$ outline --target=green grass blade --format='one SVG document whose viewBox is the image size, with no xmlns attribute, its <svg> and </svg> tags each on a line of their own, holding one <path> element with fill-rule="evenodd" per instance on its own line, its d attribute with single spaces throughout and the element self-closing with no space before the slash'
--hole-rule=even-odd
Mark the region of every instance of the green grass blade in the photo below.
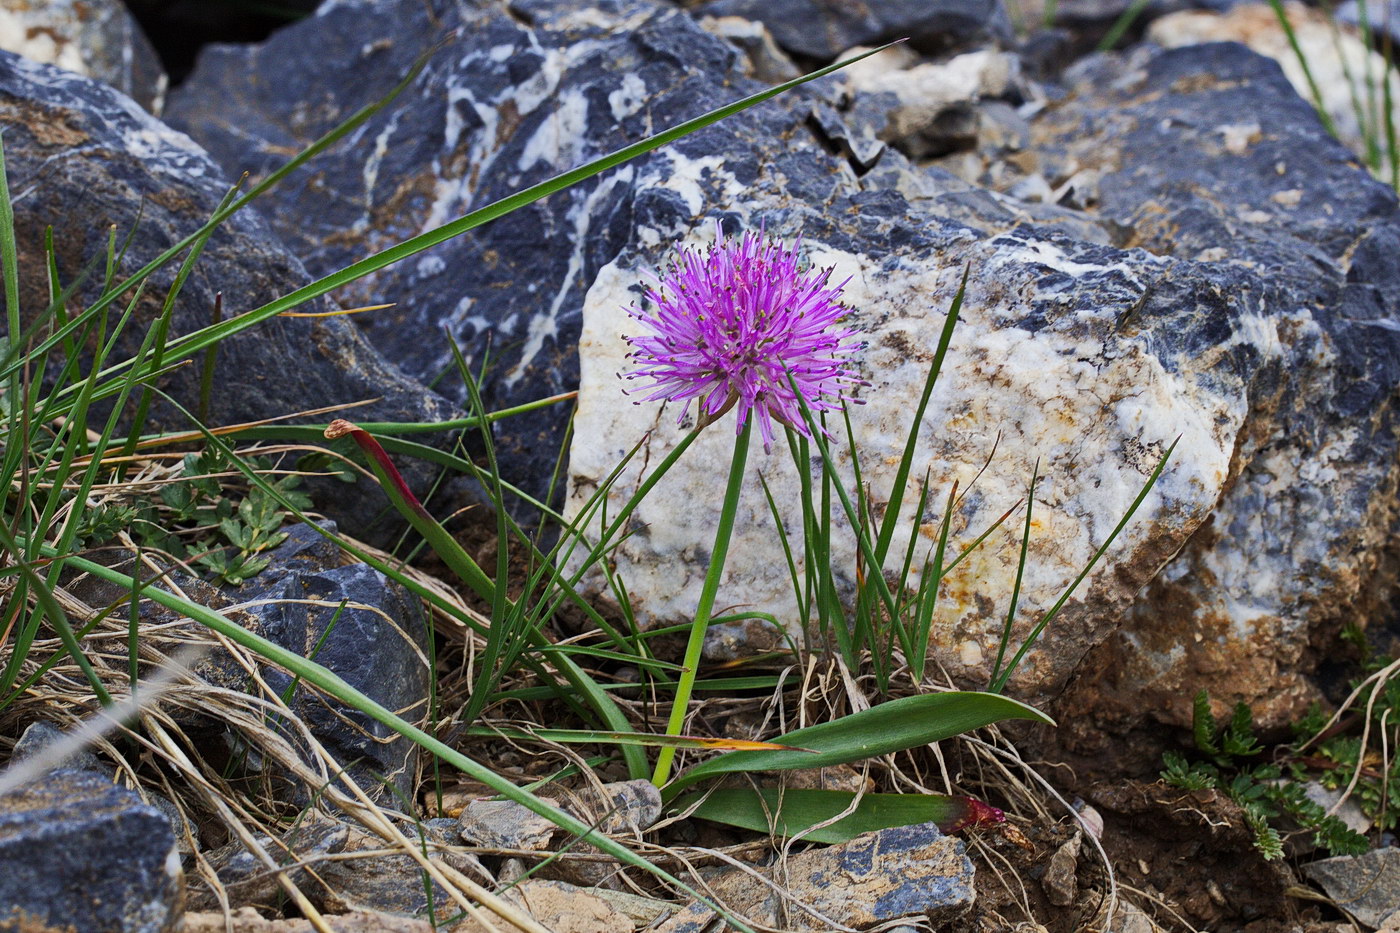
<svg viewBox="0 0 1400 933">
<path fill-rule="evenodd" d="M 958 484 L 955 480 L 950 491 L 931 566 L 925 567 L 925 574 L 929 582 L 918 607 L 915 638 L 915 656 L 908 659 L 911 666 L 916 684 L 921 684 L 926 670 L 928 647 L 931 636 L 932 620 L 937 604 L 942 581 L 947 572 L 944 567 L 947 544 L 955 505 L 957 501 Z"/>
<path fill-rule="evenodd" d="M 991 692 L 1000 693 L 1026 654 L 1035 643 L 1048 625 L 1063 607 L 1073 593 L 1124 529 L 1154 486 L 1165 468 L 1180 438 L 1178 437 L 1163 454 L 1154 470 L 1125 514 L 1085 567 L 1033 629 L 1006 667 L 987 689 Z"/>
<path fill-rule="evenodd" d="M 1334 122 L 1325 107 L 1322 95 L 1306 57 L 1301 48 L 1295 32 L 1284 8 L 1282 0 L 1267 0 L 1273 10 L 1292 50 L 1303 72 L 1316 111 L 1327 132 L 1335 138 L 1339 136 Z"/>
<path fill-rule="evenodd" d="M 20 543 L 0 521 L 0 544 L 9 554 L 29 588 L 34 594 L 42 614 L 47 617 L 59 636 L 64 648 L 79 667 L 102 706 L 111 705 L 111 697 L 82 650 L 75 634 L 61 606 L 50 588 L 27 561 L 21 556 L 24 552 Z"/>
<path fill-rule="evenodd" d="M 874 611 L 872 589 L 867 581 L 873 576 L 884 577 L 883 566 L 877 565 L 865 565 L 862 577 L 859 554 L 856 567 L 858 589 L 853 614 L 853 642 L 856 653 L 869 648 L 872 669 L 880 695 L 888 693 L 888 672 L 892 662 L 889 652 L 881 650 L 878 628 L 878 617 Z M 868 507 L 869 493 L 863 477 L 857 445 L 849 415 L 849 406 L 842 402 L 841 412 L 851 467 L 856 516 L 852 521 L 860 536 L 869 538 L 873 529 Z M 888 609 L 890 618 L 897 616 L 897 609 L 892 607 Z"/>
<path fill-rule="evenodd" d="M 197 263 L 209 238 L 215 230 L 211 227 L 204 235 L 196 239 L 178 270 L 165 298 L 162 308 L 153 325 L 155 333 L 150 352 L 150 369 L 157 370 L 162 366 L 171 321 L 178 298 Z M 145 424 L 153 397 L 152 390 L 147 386 L 138 398 L 135 412 L 131 420 L 131 429 L 120 451 L 123 456 L 130 456 L 134 452 L 138 437 Z M 215 215 L 227 208 L 236 195 L 239 186 L 234 186 L 223 198 L 215 211 Z"/>
<path fill-rule="evenodd" d="M 0 131 L 0 280 L 3 284 L 5 316 L 7 326 L 6 353 L 18 356 L 22 338 L 16 243 L 13 207 L 8 186 L 3 145 L 3 131 Z M 13 453 L 13 440 L 20 434 L 15 429 L 15 423 L 23 407 L 20 403 L 21 389 L 19 370 L 15 369 L 8 374 L 7 395 L 9 400 L 7 421 L 10 443 Z M 0 485 L 0 513 L 7 504 L 10 492 L 8 479 L 11 474 L 7 463 L 6 481 Z"/>
<path fill-rule="evenodd" d="M 1127 31 L 1149 5 L 1152 0 L 1133 0 L 1116 19 L 1097 46 L 1097 51 L 1104 52 L 1112 50 Z"/>
<path fill-rule="evenodd" d="M 866 578 L 873 581 L 886 610 L 892 618 L 897 614 L 896 604 L 885 580 L 881 564 L 875 558 L 872 542 L 848 493 L 836 474 L 831 455 L 820 424 L 815 420 L 804 396 L 789 371 L 787 377 L 811 436 L 812 443 L 816 446 L 821 460 L 824 477 L 829 480 L 841 503 L 857 541 L 861 556 L 872 570 Z"/>
<path fill-rule="evenodd" d="M 1397 136 L 1397 128 L 1395 118 L 1396 103 L 1392 89 L 1392 80 L 1400 78 L 1400 73 L 1394 55 L 1392 23 L 1387 15 L 1387 19 L 1382 25 L 1382 38 L 1381 42 L 1383 66 L 1380 84 L 1382 101 L 1381 112 L 1390 171 L 1388 181 L 1392 188 L 1400 189 L 1400 140 Z"/>
<path fill-rule="evenodd" d="M 461 352 L 458 342 L 449 335 L 449 343 L 454 359 L 467 390 L 471 414 L 477 416 L 487 459 L 487 467 L 484 486 L 492 500 L 496 519 L 496 574 L 492 600 L 492 623 L 479 664 L 479 672 L 463 715 L 464 722 L 471 724 L 479 718 L 499 680 L 512 664 L 511 645 L 522 640 L 520 628 L 530 625 L 522 616 L 523 603 L 511 604 L 506 596 L 509 580 L 509 551 L 510 533 L 507 527 L 506 503 L 492 433 L 484 417 L 486 410 L 477 381 Z"/>
<path fill-rule="evenodd" d="M 757 692 L 770 693 L 781 686 L 784 680 L 777 675 L 753 675 L 755 676 L 698 679 L 693 687 L 696 692 L 724 693 L 731 696 L 737 692 Z M 510 699 L 524 701 L 549 700 L 557 695 L 553 687 L 519 687 L 496 693 L 497 699 Z M 636 691 L 637 685 L 633 683 L 610 683 L 601 685 L 602 689 L 609 691 Z M 673 683 L 668 685 L 658 685 L 657 689 L 663 690 L 669 687 L 672 691 L 676 688 Z"/>
<path fill-rule="evenodd" d="M 798 606 L 798 617 L 805 620 L 806 614 L 803 604 L 803 592 L 793 553 L 782 518 L 765 477 L 760 472 L 759 480 L 780 542 Z"/>
<path fill-rule="evenodd" d="M 1379 177 L 1382 166 L 1382 158 L 1379 145 L 1381 128 L 1377 124 L 1377 83 L 1371 51 L 1374 45 L 1374 37 L 1369 20 L 1367 0 L 1361 0 L 1358 4 L 1358 24 L 1363 44 L 1367 51 L 1363 61 L 1365 97 L 1364 112 L 1358 114 L 1358 122 L 1366 145 L 1368 160 Z M 1339 50 L 1339 57 L 1343 62 L 1345 75 L 1347 68 Z M 1351 77 L 1347 74 L 1347 79 L 1351 84 Z"/>
<path fill-rule="evenodd" d="M 381 445 L 368 432 L 347 421 L 339 420 L 327 427 L 325 437 L 332 440 L 349 435 L 359 447 L 381 487 L 396 509 L 424 538 L 455 574 L 483 599 L 494 602 L 496 598 L 496 585 L 447 530 L 431 516 L 409 488 Z"/>
<path fill-rule="evenodd" d="M 697 677 L 703 646 L 720 581 L 723 575 L 743 485 L 748 450 L 754 419 L 750 418 L 743 426 L 734 444 L 726 489 L 707 570 L 684 654 L 683 666 L 668 720 L 667 734 L 679 736 L 687 713 L 694 682 Z M 661 748 L 652 781 L 659 787 L 667 782 L 674 757 L 674 748 Z"/>
<path fill-rule="evenodd" d="M 21 330 L 17 256 L 17 245 L 15 235 L 13 204 L 10 198 L 3 145 L 3 132 L 0 132 L 0 261 L 3 265 L 3 283 L 5 310 L 9 338 L 12 342 L 18 340 Z"/>
<path fill-rule="evenodd" d="M 1020 546 L 1017 569 L 1010 598 L 1007 615 L 999 641 L 997 654 L 992 671 L 991 680 L 994 684 L 1000 675 L 1007 648 L 1009 644 L 1017 611 L 1027 557 L 1033 520 L 1034 496 L 1040 463 L 1038 459 L 1034 465 L 1030 486 L 1026 499 L 1026 514 Z"/>
<path fill-rule="evenodd" d="M 702 749 L 800 750 L 770 742 L 757 742 L 739 739 L 629 732 L 611 732 L 592 730 L 541 728 L 518 728 L 503 726 L 472 726 L 465 729 L 465 734 L 480 737 L 499 737 L 522 740 L 536 740 L 570 744 L 607 744 L 644 747 Z"/>
<path fill-rule="evenodd" d="M 881 525 L 875 547 L 875 555 L 881 562 L 885 559 L 897 525 L 905 492 L 917 449 L 919 433 L 931 396 L 941 372 L 961 311 L 971 267 L 970 263 L 965 266 L 961 282 L 949 308 L 918 404 L 912 418 L 909 431 L 893 482 L 887 510 Z"/>
</svg>

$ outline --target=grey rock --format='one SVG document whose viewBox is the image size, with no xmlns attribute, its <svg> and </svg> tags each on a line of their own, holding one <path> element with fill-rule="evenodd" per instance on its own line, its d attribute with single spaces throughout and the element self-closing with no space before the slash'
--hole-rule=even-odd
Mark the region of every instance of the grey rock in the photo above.
<svg viewBox="0 0 1400 933">
<path fill-rule="evenodd" d="M 65 737 L 64 731 L 43 720 L 31 723 L 21 735 L 13 750 L 11 760 L 13 764 L 43 756 L 48 748 Z M 49 763 L 49 770 L 63 769 L 95 772 L 111 778 L 111 769 L 103 764 L 89 748 L 84 748 L 59 760 Z"/>
<path fill-rule="evenodd" d="M 1277 62 L 1299 96 L 1313 103 L 1315 88 L 1318 106 L 1327 114 L 1336 134 L 1358 158 L 1371 163 L 1371 143 L 1385 135 L 1381 128 L 1400 120 L 1400 76 L 1381 54 L 1356 29 L 1341 25 L 1324 9 L 1297 3 L 1284 5 L 1288 26 L 1286 30 L 1270 5 L 1258 1 L 1240 4 L 1224 14 L 1185 10 L 1156 20 L 1146 34 L 1149 40 L 1168 47 L 1214 42 L 1239 42 Z M 1385 182 L 1392 178 L 1388 149 L 1382 142 L 1375 154 L 1374 173 Z"/>
<path fill-rule="evenodd" d="M 748 60 L 747 75 L 761 81 L 772 84 L 782 83 L 797 77 L 801 73 L 790 58 L 777 46 L 768 30 L 762 23 L 736 16 L 706 16 L 699 19 L 700 24 L 706 31 L 725 39 L 742 49 Z"/>
<path fill-rule="evenodd" d="M 540 851 L 546 850 L 558 828 L 554 823 L 510 800 L 475 800 L 466 805 L 458 820 L 458 833 L 467 844 L 492 849 Z"/>
<path fill-rule="evenodd" d="M 1162 928 L 1144 910 L 1125 898 L 1120 896 L 1117 901 L 1117 908 L 1110 926 L 1112 933 L 1162 933 Z"/>
<path fill-rule="evenodd" d="M 305 892 L 321 890 L 313 874 L 320 875 L 323 857 L 345 850 L 350 831 L 345 824 L 313 815 L 288 829 L 280 841 L 261 833 L 255 837 L 256 844 L 272 859 L 278 870 L 269 867 L 264 860 L 237 840 L 205 854 L 205 858 L 225 889 L 230 909 L 235 910 L 243 907 L 268 908 L 279 906 L 286 896 L 278 880 L 278 872 L 283 866 L 290 881 Z M 221 903 L 211 886 L 191 885 L 187 906 L 190 911 L 217 910 Z"/>
<path fill-rule="evenodd" d="M 155 51 L 124 4 L 117 0 L 0 0 L 0 48 L 39 62 L 51 64 L 106 83 L 131 98 L 148 111 L 159 114 L 168 82 Z"/>
<path fill-rule="evenodd" d="M 314 929 L 307 919 L 266 919 L 253 908 L 245 907 L 227 914 L 221 910 L 186 913 L 182 933 L 229 933 L 230 928 L 235 933 L 311 933 Z M 437 933 L 438 927 L 424 919 L 415 919 L 374 911 L 357 911 L 334 915 L 333 921 L 335 933 Z M 484 933 L 485 927 L 468 922 L 454 927 L 456 933 Z"/>
<path fill-rule="evenodd" d="M 238 601 L 271 600 L 250 610 L 262 635 L 305 657 L 310 657 L 371 699 L 413 723 L 426 717 L 431 673 L 427 658 L 431 626 L 418 599 L 380 572 L 360 562 L 342 564 L 338 549 L 311 527 L 291 527 L 287 540 L 273 550 L 270 568 L 237 590 Z M 386 781 L 411 800 L 417 785 L 418 746 L 367 715 L 299 685 L 290 704 L 323 745 L 373 792 L 383 792 Z M 270 669 L 263 673 L 270 687 L 280 693 L 292 685 L 290 674 Z"/>
<path fill-rule="evenodd" d="M 604 796 L 600 797 L 594 787 L 568 794 L 557 805 L 590 826 L 597 826 L 602 832 L 610 835 L 636 838 L 660 816 L 662 805 L 658 789 L 648 780 L 641 779 L 603 785 Z M 569 839 L 568 854 L 591 856 L 587 858 L 563 858 L 541 869 L 542 876 L 592 888 L 615 888 L 619 886 L 619 866 L 611 859 L 603 857 L 601 851 L 589 843 L 572 841 L 565 833 L 555 839 L 555 846 L 561 846 Z"/>
<path fill-rule="evenodd" d="M 340 550 L 310 526 L 292 526 L 281 544 L 266 553 L 270 566 L 240 586 L 221 586 L 174 571 L 170 578 L 192 601 L 228 615 L 242 626 L 303 657 L 311 657 L 372 700 L 413 722 L 426 716 L 429 685 L 427 643 L 431 630 L 420 602 L 399 585 L 361 562 L 344 563 Z M 402 795 L 413 797 L 420 751 L 418 746 L 362 713 L 318 693 L 303 682 L 290 695 L 289 705 L 326 749 L 368 793 L 387 799 L 395 795 L 384 786 L 386 780 Z M 233 764 L 249 772 L 259 772 L 278 785 L 272 792 L 304 804 L 309 790 L 279 771 L 274 773 L 254 744 L 226 732 L 224 725 L 197 712 L 179 711 L 182 727 L 204 740 L 228 744 Z M 191 670 L 212 686 L 238 691 L 249 689 L 248 670 L 220 649 L 197 660 Z M 76 586 L 75 593 L 92 605 L 104 605 L 121 596 L 122 589 L 87 579 Z M 279 698 L 293 685 L 290 674 L 268 665 L 259 674 Z M 142 619 L 148 625 L 195 626 L 170 610 L 155 606 Z M 287 726 L 282 735 L 296 747 L 300 732 Z M 307 763 L 314 768 L 320 765 L 307 751 Z"/>
<path fill-rule="evenodd" d="M 902 918 L 920 918 L 936 925 L 950 921 L 971 906 L 974 900 L 974 870 L 961 841 L 943 835 L 933 822 L 868 833 L 841 845 L 809 850 L 786 858 L 778 879 L 795 903 L 781 906 L 772 887 L 737 869 L 724 869 L 705 879 L 719 902 L 752 920 L 794 930 L 831 930 L 833 923 L 862 929 Z"/>
<path fill-rule="evenodd" d="M 1364 835 L 1372 829 L 1374 821 L 1366 815 L 1355 797 L 1350 795 L 1334 813 L 1333 808 L 1342 799 L 1342 790 L 1329 788 L 1315 781 L 1308 781 L 1303 786 L 1306 797 L 1340 819 L 1346 827 L 1354 832 Z"/>
<path fill-rule="evenodd" d="M 696 9 L 699 14 L 713 16 L 737 16 L 761 22 L 771 31 L 778 44 L 789 51 L 814 59 L 829 59 L 856 45 L 875 45 L 905 37 L 918 47 L 940 49 L 1009 35 L 1009 21 L 1000 0 L 712 0 Z"/>
<path fill-rule="evenodd" d="M 117 933 L 164 933 L 178 929 L 185 882 L 169 821 L 158 810 L 146 805 L 133 793 L 90 771 L 59 770 L 0 798 L 0 929 L 61 929 L 113 931 Z"/>
<path fill-rule="evenodd" d="M 1054 694 L 1089 648 L 1106 637 L 1139 589 L 1207 514 L 1221 487 L 1244 407 L 1239 379 L 1189 387 L 1176 374 L 1199 354 L 1190 344 L 1223 317 L 1243 321 L 1254 314 L 1220 270 L 1167 266 L 1158 257 L 1076 242 L 1027 224 L 989 235 L 915 209 L 893 190 L 856 190 L 853 185 L 816 210 L 788 193 L 748 187 L 743 197 L 717 191 L 714 200 L 751 230 L 766 222 L 769 234 L 801 235 L 809 260 L 841 280 L 852 277 L 845 296 L 866 344 L 860 366 L 871 385 L 851 414 L 869 489 L 882 510 L 938 334 L 967 262 L 973 270 L 960 328 L 921 431 L 916 475 L 931 469 L 939 501 L 955 477 L 971 482 L 1001 433 L 1000 453 L 982 475 L 959 520 L 957 549 L 967 545 L 1023 495 L 1036 453 L 1055 465 L 1040 474 L 1055 478 L 1035 512 L 1055 530 L 1033 544 L 1021 604 L 1048 610 L 1140 489 L 1167 444 L 1166 424 L 1192 431 L 1156 490 L 1148 514 L 1124 533 L 1114 573 L 1095 576 L 1090 590 L 1052 627 L 1018 674 L 1017 689 L 1038 698 Z M 645 270 L 659 268 L 665 249 L 642 247 L 600 272 L 586 303 L 578 432 L 569 459 L 574 510 L 647 428 L 644 456 L 657 463 L 690 427 L 656 402 L 639 410 L 619 390 L 616 374 L 630 367 L 621 335 L 633 325 L 620 308 L 634 301 Z M 645 625 L 670 624 L 693 613 L 708 557 L 694 548 L 712 535 L 718 509 L 713 485 L 727 468 L 735 421 L 729 417 L 703 435 L 638 508 L 634 533 L 612 553 L 638 616 Z M 799 528 L 800 482 L 784 450 L 757 457 L 731 543 L 731 567 L 720 598 L 786 619 L 800 638 L 798 610 L 785 563 L 772 560 L 775 530 L 755 474 L 762 470 L 788 529 Z M 992 607 L 1006 604 L 1016 573 L 1016 549 L 980 552 L 975 595 L 964 583 L 939 605 L 933 649 L 958 681 L 986 684 L 1002 625 Z M 891 555 L 904 555 L 911 534 L 931 535 L 938 516 L 912 517 L 920 492 L 910 489 Z M 840 538 L 832 557 L 840 592 L 854 592 L 855 540 Z M 1117 322 L 1141 301 L 1150 306 L 1146 334 L 1122 330 Z M 619 503 L 636 489 L 636 469 L 627 470 L 614 488 Z M 844 442 L 832 453 L 840 471 L 850 475 Z M 606 581 L 591 578 L 590 592 L 604 593 Z"/>
<path fill-rule="evenodd" d="M 266 570 L 237 588 L 212 588 L 218 605 L 261 602 L 238 615 L 245 627 L 304 657 L 312 658 L 368 697 L 412 722 L 426 717 L 430 674 L 427 661 L 427 640 L 432 633 L 419 601 L 378 571 L 360 562 L 344 564 L 335 545 L 307 525 L 288 528 L 288 538 L 269 553 L 272 562 Z M 365 714 L 301 685 L 296 688 L 289 705 L 333 756 L 372 794 L 387 796 L 386 781 L 409 799 L 416 789 L 419 747 Z M 269 667 L 262 672 L 267 683 L 279 696 L 293 685 L 289 673 Z M 227 671 L 213 676 L 222 681 L 243 685 L 243 668 L 229 662 Z"/>
<path fill-rule="evenodd" d="M 915 208 L 992 234 L 1005 233 L 1029 224 L 1055 230 L 1072 239 L 1107 246 L 1112 244 L 1114 233 L 1091 214 L 1038 200 L 1024 200 L 1015 196 L 1013 192 L 1003 193 L 971 182 L 938 165 L 915 167 L 899 153 L 887 151 L 873 170 L 862 179 L 862 184 L 873 190 L 887 188 L 897 192 Z"/>
<path fill-rule="evenodd" d="M 588 818 L 591 825 L 598 825 L 606 833 L 639 833 L 647 829 L 659 818 L 662 808 L 662 800 L 658 788 L 649 780 L 640 779 L 603 785 L 604 799 L 598 800 L 596 794 L 589 794 L 575 803 L 582 818 Z"/>
<path fill-rule="evenodd" d="M 568 813 L 607 834 L 641 833 L 659 818 L 662 806 L 659 790 L 648 780 L 633 780 L 602 785 L 603 799 L 591 788 L 561 797 L 559 791 L 541 795 Z M 542 850 L 549 848 L 558 829 L 552 822 L 515 802 L 507 800 L 477 800 L 469 803 L 459 817 L 458 832 L 467 843 L 488 848 Z"/>
<path fill-rule="evenodd" d="M 896 147 L 915 160 L 975 147 L 983 125 L 978 106 L 984 101 L 1020 101 L 1025 93 L 1016 55 L 984 49 L 959 55 L 945 62 L 921 62 L 902 47 L 894 47 L 850 65 L 839 74 L 853 98 L 848 108 L 850 122 L 858 129 Z"/>
<path fill-rule="evenodd" d="M 1343 856 L 1316 861 L 1303 866 L 1304 875 L 1319 885 L 1335 903 L 1368 927 L 1380 927 L 1396 910 L 1396 905 L 1400 903 L 1400 851 L 1394 848 L 1375 849 L 1360 856 Z"/>
<path fill-rule="evenodd" d="M 1055 7 L 1055 24 L 1078 28 L 1090 26 L 1108 27 L 1120 19 L 1134 4 L 1134 0 L 1058 0 Z M 1199 9 L 1218 10 L 1227 9 L 1239 0 L 1150 0 L 1135 18 L 1134 23 L 1139 26 L 1154 18 L 1177 11 Z"/>
<path fill-rule="evenodd" d="M 697 901 L 689 904 L 654 928 L 656 933 L 705 933 L 714 929 L 714 925 L 718 919 L 718 913 Z"/>
<path fill-rule="evenodd" d="M 119 270 L 130 275 L 205 222 L 231 187 L 224 174 L 197 145 L 136 107 L 129 98 L 96 81 L 0 51 L 0 107 L 6 122 L 5 156 L 15 207 L 21 304 L 35 314 L 50 303 L 43 243 L 46 227 L 54 226 L 56 259 L 62 282 L 70 285 L 105 254 L 109 225 L 116 225 L 119 240 L 136 228 Z M 338 402 L 379 401 L 355 410 L 355 417 L 369 421 L 429 421 L 453 416 L 455 409 L 381 359 L 344 318 L 279 318 L 221 343 L 215 367 L 216 381 L 207 421 L 214 426 L 277 417 Z M 226 317 L 255 308 L 308 283 L 307 269 L 285 249 L 257 212 L 247 209 L 230 218 L 209 242 L 174 307 L 171 335 L 187 334 L 209 324 L 216 294 L 222 293 Z M 133 351 L 158 315 L 179 263 L 154 274 L 110 363 Z M 341 506 L 323 501 L 323 511 L 341 518 L 362 537 L 382 508 L 382 493 L 334 484 Z M 197 406 L 202 365 L 178 366 L 157 384 L 193 411 Z M 157 399 L 145 430 L 190 428 L 186 417 Z M 77 293 L 79 301 L 95 298 L 103 276 L 87 275 Z M 301 311 L 326 310 L 327 302 L 317 299 Z M 414 479 L 426 486 L 431 476 L 426 470 Z"/>
<path fill-rule="evenodd" d="M 531 878 L 520 882 L 509 895 L 546 929 L 560 933 L 626 933 L 640 927 L 627 912 L 612 903 L 609 896 L 619 893 L 602 890 L 590 890 L 560 881 Z M 632 903 L 646 902 L 650 899 L 633 896 Z M 650 902 L 665 907 L 664 902 Z"/>
<path fill-rule="evenodd" d="M 1050 903 L 1057 906 L 1066 907 L 1073 905 L 1078 893 L 1077 876 L 1078 859 L 1082 843 L 1082 836 L 1076 833 L 1073 838 L 1062 844 L 1052 856 L 1041 879 L 1042 887 Z"/>
<path fill-rule="evenodd" d="M 1138 247 L 1234 278 L 1233 292 L 1261 309 L 1265 340 L 1224 370 L 1206 362 L 1239 343 L 1222 317 L 1194 338 L 1196 380 L 1246 379 L 1244 420 L 1210 519 L 1144 592 L 1120 633 L 1085 663 L 1082 693 L 1064 708 L 1093 708 L 1097 728 L 1117 717 L 1132 721 L 1142 711 L 1180 726 L 1191 723 L 1191 696 L 1203 688 L 1222 706 L 1245 700 L 1268 727 L 1297 717 L 1316 694 L 1306 677 L 1310 644 L 1348 619 L 1372 619 L 1396 583 L 1379 554 L 1396 529 L 1396 387 L 1400 382 L 1400 284 L 1392 259 L 1400 245 L 1396 192 L 1372 180 L 1321 126 L 1311 106 L 1297 96 L 1275 63 L 1230 43 L 1092 59 L 1072 74 L 1071 95 L 1031 123 L 1043 170 L 1052 182 L 1089 169 L 1099 170 L 1097 214 Z M 1082 750 L 1095 756 L 1107 747 L 1085 731 Z M 1178 265 L 1157 285 L 1182 284 Z"/>
<path fill-rule="evenodd" d="M 200 848 L 200 834 L 197 824 L 190 822 L 180 808 L 168 798 L 158 793 L 147 791 L 146 798 L 149 804 L 166 816 L 174 832 L 176 848 L 182 858 L 193 856 Z"/>
<path fill-rule="evenodd" d="M 656 899 L 624 891 L 613 890 L 606 888 L 593 888 L 589 892 L 603 900 L 631 920 L 634 926 L 639 929 L 648 929 L 675 912 L 676 906 L 674 902 Z"/>
<path fill-rule="evenodd" d="M 353 829 L 335 859 L 318 867 L 317 874 L 321 882 L 310 895 L 319 908 L 329 913 L 371 911 L 407 917 L 426 917 L 429 905 L 423 868 L 414 857 L 404 854 L 385 854 L 388 844 L 379 837 Z M 458 912 L 457 905 L 439 884 L 432 882 L 432 904 L 439 924 Z M 423 832 L 431 852 L 433 846 L 450 844 L 445 833 L 425 826 Z M 415 841 L 416 832 L 411 827 L 408 835 L 411 842 Z"/>
</svg>

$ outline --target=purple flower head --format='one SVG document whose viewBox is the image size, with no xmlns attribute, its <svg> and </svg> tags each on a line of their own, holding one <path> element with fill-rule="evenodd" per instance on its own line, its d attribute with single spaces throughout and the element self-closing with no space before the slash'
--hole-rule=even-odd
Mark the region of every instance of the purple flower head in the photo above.
<svg viewBox="0 0 1400 933">
<path fill-rule="evenodd" d="M 810 437 L 787 373 L 812 412 L 838 410 L 842 400 L 855 401 L 845 391 L 864 383 L 844 362 L 862 345 L 852 339 L 857 331 L 838 326 L 848 309 L 838 302 L 843 285 L 829 286 L 830 270 L 800 270 L 797 250 L 749 231 L 739 240 L 725 239 L 717 224 L 717 241 L 704 251 L 679 248 L 669 267 L 645 294 L 654 314 L 631 306 L 626 312 L 652 333 L 626 338 L 632 349 L 628 356 L 636 366 L 625 378 L 646 380 L 640 391 L 653 390 L 644 400 L 684 401 L 679 421 L 683 421 L 692 401 L 699 400 L 700 422 L 706 425 L 737 405 L 737 432 L 753 412 L 766 450 L 771 450 L 774 419 Z"/>
</svg>

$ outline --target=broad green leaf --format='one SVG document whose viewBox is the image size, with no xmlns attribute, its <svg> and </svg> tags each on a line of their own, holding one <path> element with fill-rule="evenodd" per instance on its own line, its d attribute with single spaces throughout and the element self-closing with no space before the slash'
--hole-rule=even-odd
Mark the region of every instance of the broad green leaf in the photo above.
<svg viewBox="0 0 1400 933">
<path fill-rule="evenodd" d="M 682 811 L 699 801 L 692 815 L 711 821 L 779 836 L 801 836 L 802 840 L 834 844 L 844 842 L 862 833 L 927 822 L 936 822 L 942 831 L 951 833 L 975 823 L 999 823 L 1004 819 L 1000 811 L 970 797 L 914 794 L 864 794 L 852 812 L 826 827 L 810 829 L 848 810 L 857 796 L 851 792 L 830 790 L 735 787 L 688 795 L 674 805 Z"/>
<path fill-rule="evenodd" d="M 663 798 L 670 799 L 683 789 L 709 777 L 738 772 L 802 769 L 848 763 L 929 744 L 1004 720 L 1023 719 L 1054 725 L 1053 720 L 1034 708 L 1005 696 L 976 692 L 945 692 L 897 699 L 845 717 L 777 736 L 773 741 L 813 751 L 741 751 L 727 753 L 708 760 L 678 775 L 663 791 Z"/>
</svg>

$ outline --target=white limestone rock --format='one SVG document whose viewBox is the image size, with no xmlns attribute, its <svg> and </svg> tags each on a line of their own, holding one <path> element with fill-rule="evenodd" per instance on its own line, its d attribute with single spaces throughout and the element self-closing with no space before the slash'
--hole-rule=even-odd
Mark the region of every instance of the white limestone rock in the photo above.
<svg viewBox="0 0 1400 933">
<path fill-rule="evenodd" d="M 1024 496 L 1037 458 L 1042 463 L 1016 637 L 1017 643 L 1085 565 L 1138 495 L 1163 451 L 1180 435 L 1177 453 L 1138 515 L 1017 676 L 1020 687 L 1042 700 L 1051 695 L 1140 587 L 1208 513 L 1223 487 L 1245 408 L 1237 389 L 1193 378 L 1159 356 L 1147 339 L 1116 327 L 1129 302 L 1080 302 L 1072 283 L 1088 291 L 1108 283 L 1139 288 L 1164 270 L 1154 257 L 1008 235 L 942 253 L 861 251 L 808 234 L 802 246 L 814 265 L 834 268 L 834 281 L 851 277 L 844 296 L 867 343 L 858 365 L 870 384 L 850 412 L 865 479 L 877 516 L 884 513 L 912 415 L 965 262 L 974 270 L 950 352 L 920 430 L 919 446 L 887 569 L 897 572 L 909 540 L 922 476 L 930 476 L 930 503 L 917 524 L 916 564 L 931 551 L 952 482 L 965 493 L 954 517 L 949 553 L 958 553 Z M 656 249 L 644 259 L 613 263 L 600 272 L 585 302 L 579 405 L 570 462 L 570 514 L 576 511 L 631 447 L 646 436 L 644 447 L 613 488 L 608 512 L 614 516 L 637 485 L 640 467 L 658 463 L 691 425 L 677 426 L 678 407 L 626 398 L 616 374 L 627 369 L 625 334 L 636 328 L 622 308 L 636 300 L 641 268 L 657 264 Z M 635 513 L 630 536 L 612 555 L 638 617 L 649 626 L 685 622 L 695 610 L 708 561 L 735 432 L 733 413 L 708 429 Z M 801 574 L 803 570 L 799 479 L 786 449 L 754 447 L 718 606 L 773 614 L 800 640 L 803 626 L 789 573 L 758 478 L 765 478 L 778 505 Z M 974 684 L 987 682 L 1015 576 L 1023 511 L 1019 512 L 945 579 L 933 627 L 933 653 L 957 681 Z M 856 582 L 856 542 L 843 518 L 832 558 L 839 587 L 849 604 Z M 1278 352 L 1271 325 L 1260 319 L 1237 336 L 1262 355 Z M 831 445 L 835 462 L 849 489 L 853 476 L 845 440 Z"/>
</svg>

